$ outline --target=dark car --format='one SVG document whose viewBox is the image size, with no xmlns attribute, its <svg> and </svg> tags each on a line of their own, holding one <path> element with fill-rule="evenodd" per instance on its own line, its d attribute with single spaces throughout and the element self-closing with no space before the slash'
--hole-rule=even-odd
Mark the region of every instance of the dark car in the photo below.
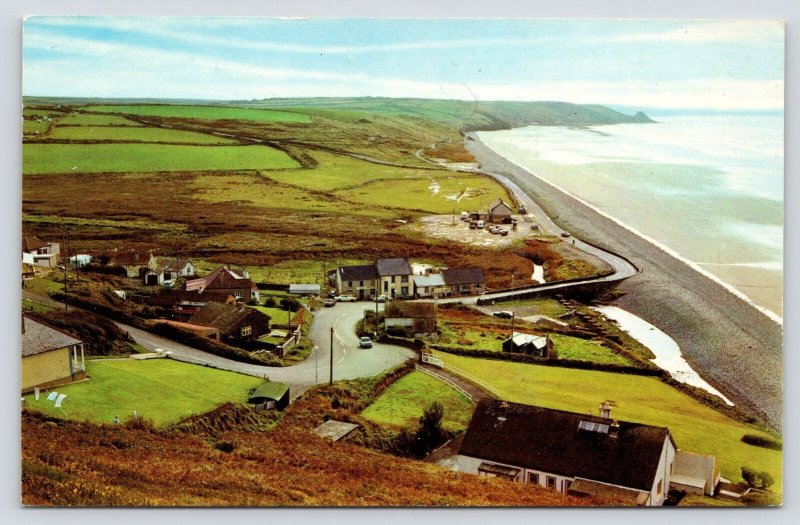
<svg viewBox="0 0 800 525">
<path fill-rule="evenodd" d="M 559 235 L 564 238 L 569 238 L 570 236 L 571 235 L 567 232 L 563 232 Z"/>
<path fill-rule="evenodd" d="M 492 312 L 492 315 L 499 318 L 508 319 L 512 318 L 515 314 L 511 311 L 494 311 L 496 312 Z"/>
</svg>

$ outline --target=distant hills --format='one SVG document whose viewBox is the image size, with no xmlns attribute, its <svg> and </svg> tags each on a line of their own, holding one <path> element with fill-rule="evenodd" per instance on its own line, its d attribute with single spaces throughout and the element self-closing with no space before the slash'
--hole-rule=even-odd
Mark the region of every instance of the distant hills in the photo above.
<svg viewBox="0 0 800 525">
<path fill-rule="evenodd" d="M 505 129 L 533 125 L 552 125 L 583 126 L 628 123 L 650 123 L 655 122 L 641 111 L 631 115 L 600 105 L 548 101 L 530 102 L 508 101 L 475 101 L 379 97 L 305 98 L 283 98 L 243 101 L 227 101 L 156 99 L 120 99 L 25 97 L 25 105 L 60 103 L 66 105 L 77 105 L 106 103 L 221 105 L 227 105 L 276 109 L 321 110 L 403 116 L 413 116 L 457 127 L 462 132 Z"/>
</svg>

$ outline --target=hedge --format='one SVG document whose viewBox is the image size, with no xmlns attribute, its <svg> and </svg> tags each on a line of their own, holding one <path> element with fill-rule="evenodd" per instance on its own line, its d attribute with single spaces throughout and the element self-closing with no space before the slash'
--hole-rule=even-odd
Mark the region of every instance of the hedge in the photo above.
<svg viewBox="0 0 800 525">
<path fill-rule="evenodd" d="M 280 359 L 271 354 L 252 354 L 243 349 L 237 348 L 207 337 L 200 336 L 177 327 L 165 323 L 161 323 L 154 326 L 150 326 L 149 331 L 169 338 L 176 341 L 220 357 L 227 358 L 235 361 L 258 365 L 277 366 L 281 365 Z"/>
<path fill-rule="evenodd" d="M 741 439 L 742 442 L 755 446 L 776 450 L 782 450 L 782 441 L 769 437 L 752 434 L 744 434 Z"/>
</svg>

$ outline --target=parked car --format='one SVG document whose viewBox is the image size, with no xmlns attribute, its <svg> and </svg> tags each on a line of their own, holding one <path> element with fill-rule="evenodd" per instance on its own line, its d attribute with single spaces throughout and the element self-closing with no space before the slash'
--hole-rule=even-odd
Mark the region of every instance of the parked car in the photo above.
<svg viewBox="0 0 800 525">
<path fill-rule="evenodd" d="M 336 303 L 335 299 L 329 298 L 331 299 L 328 299 L 323 303 L 325 307 L 333 307 Z"/>
<path fill-rule="evenodd" d="M 343 294 L 345 295 L 341 295 L 334 297 L 335 301 L 340 302 L 355 302 L 356 298 L 354 296 Z"/>
<path fill-rule="evenodd" d="M 360 338 L 359 346 L 362 348 L 372 348 L 373 344 L 370 338 L 365 336 Z"/>
<path fill-rule="evenodd" d="M 539 226 L 536 224 L 532 224 L 530 227 L 530 229 L 534 231 L 539 230 Z"/>
<path fill-rule="evenodd" d="M 384 303 L 388 301 L 389 299 L 389 297 L 385 295 L 379 295 L 376 299 L 378 303 Z"/>
<path fill-rule="evenodd" d="M 501 236 L 508 236 L 509 233 L 508 230 L 502 229 L 500 229 L 499 234 L 500 232 Z"/>
<path fill-rule="evenodd" d="M 490 226 L 488 229 L 489 232 L 493 234 L 495 234 L 499 233 L 499 228 L 498 228 L 495 226 Z"/>
<path fill-rule="evenodd" d="M 485 224 L 485 221 L 483 220 L 478 220 L 476 224 L 476 226 L 479 230 L 480 229 L 484 228 Z"/>
<path fill-rule="evenodd" d="M 167 288 L 171 288 L 175 285 L 175 281 L 173 280 L 166 280 L 162 282 L 162 286 L 163 286 Z"/>
<path fill-rule="evenodd" d="M 514 317 L 514 313 L 511 311 L 494 311 L 496 312 L 492 312 L 492 315 L 499 318 L 508 319 Z"/>
<path fill-rule="evenodd" d="M 477 223 L 473 221 L 472 220 L 469 224 L 469 228 L 472 229 L 476 229 L 477 227 Z"/>
<path fill-rule="evenodd" d="M 569 238 L 570 236 L 571 235 L 567 232 L 563 232 L 559 235 L 564 238 Z"/>
</svg>

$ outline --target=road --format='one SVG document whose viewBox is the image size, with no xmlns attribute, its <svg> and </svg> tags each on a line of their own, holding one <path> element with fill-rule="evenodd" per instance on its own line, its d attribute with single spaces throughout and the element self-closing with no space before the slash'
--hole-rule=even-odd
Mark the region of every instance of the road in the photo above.
<svg viewBox="0 0 800 525">
<path fill-rule="evenodd" d="M 334 328 L 333 361 L 333 380 L 351 379 L 374 375 L 416 356 L 412 350 L 399 346 L 377 343 L 370 349 L 359 349 L 355 326 L 366 308 L 374 309 L 374 303 L 364 302 L 340 303 L 331 308 L 324 308 L 316 312 L 309 336 L 316 345 L 309 358 L 301 363 L 287 367 L 274 367 L 244 363 L 217 356 L 120 322 L 114 322 L 140 345 L 150 350 L 158 348 L 171 351 L 174 359 L 260 377 L 289 384 L 292 400 L 315 384 L 328 382 L 330 375 L 330 329 Z M 23 297 L 40 303 L 63 308 L 63 303 L 23 290 Z M 69 310 L 77 310 L 71 306 Z"/>
<path fill-rule="evenodd" d="M 161 348 L 172 352 L 172 357 L 182 361 L 212 366 L 217 368 L 265 378 L 290 385 L 293 399 L 314 385 L 328 382 L 330 377 L 331 329 L 334 328 L 333 355 L 333 381 L 376 375 L 417 355 L 411 350 L 397 346 L 377 343 L 370 349 L 361 349 L 358 345 L 358 338 L 355 333 L 355 325 L 362 316 L 365 308 L 375 308 L 372 303 L 356 302 L 352 303 L 338 303 L 335 307 L 322 309 L 316 313 L 309 336 L 315 345 L 309 358 L 301 363 L 287 367 L 273 367 L 243 363 L 214 355 L 121 323 L 116 324 L 126 331 L 141 345 L 149 349 Z"/>
</svg>

